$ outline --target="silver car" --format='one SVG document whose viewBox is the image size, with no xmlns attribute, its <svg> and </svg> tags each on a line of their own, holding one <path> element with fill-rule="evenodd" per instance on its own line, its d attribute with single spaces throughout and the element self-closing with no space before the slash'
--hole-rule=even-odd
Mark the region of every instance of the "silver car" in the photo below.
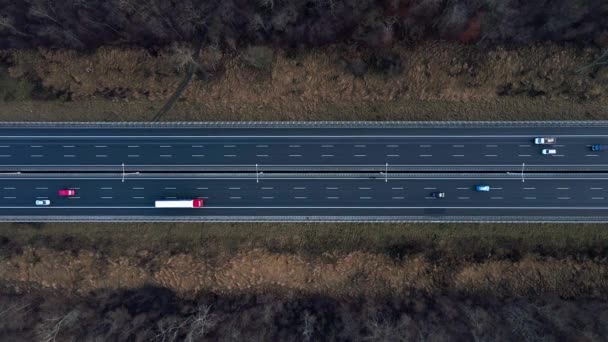
<svg viewBox="0 0 608 342">
<path fill-rule="evenodd" d="M 46 199 L 48 200 L 36 200 L 35 203 L 36 206 L 49 206 L 50 204 L 50 200 Z"/>
</svg>

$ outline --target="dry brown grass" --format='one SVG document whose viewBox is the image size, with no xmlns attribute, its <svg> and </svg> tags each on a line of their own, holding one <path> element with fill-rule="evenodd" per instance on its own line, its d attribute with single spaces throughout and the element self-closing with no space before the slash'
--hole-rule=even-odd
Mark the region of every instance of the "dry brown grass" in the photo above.
<svg viewBox="0 0 608 342">
<path fill-rule="evenodd" d="M 360 52 L 344 51 L 333 48 L 303 52 L 295 57 L 289 57 L 283 52 L 277 53 L 270 76 L 260 78 L 258 72 L 245 66 L 238 56 L 220 54 L 205 50 L 203 55 L 214 55 L 214 66 L 219 76 L 210 81 L 194 80 L 183 96 L 190 104 L 203 105 L 199 115 L 187 114 L 190 119 L 206 119 L 204 112 L 211 111 L 223 115 L 217 119 L 265 119 L 271 117 L 281 119 L 423 119 L 501 119 L 500 110 L 504 106 L 505 119 L 513 118 L 510 112 L 518 112 L 520 116 L 544 119 L 542 103 L 558 109 L 555 118 L 585 118 L 599 112 L 605 116 L 608 98 L 602 90 L 608 83 L 608 67 L 596 73 L 576 73 L 578 68 L 593 59 L 597 51 L 549 45 L 527 47 L 514 50 L 499 48 L 491 52 L 473 47 L 443 43 L 431 43 L 412 49 L 402 47 L 394 49 L 403 61 L 404 73 L 393 76 L 369 73 L 362 77 L 354 77 L 339 61 L 344 58 L 348 60 L 364 57 Z M 75 99 L 82 100 L 111 95 L 116 98 L 158 100 L 167 98 L 181 79 L 169 50 L 154 58 L 142 50 L 103 48 L 90 55 L 81 55 L 64 51 L 12 51 L 16 65 L 11 68 L 11 75 L 18 76 L 29 72 L 40 77 L 46 87 L 71 91 Z M 496 107 L 489 114 L 473 109 L 473 114 L 456 115 L 458 108 L 474 102 L 479 107 Z M 443 114 L 416 114 L 426 106 L 440 107 Z M 402 110 L 415 115 L 401 115 Z M 176 112 L 189 111 L 179 107 Z"/>
</svg>

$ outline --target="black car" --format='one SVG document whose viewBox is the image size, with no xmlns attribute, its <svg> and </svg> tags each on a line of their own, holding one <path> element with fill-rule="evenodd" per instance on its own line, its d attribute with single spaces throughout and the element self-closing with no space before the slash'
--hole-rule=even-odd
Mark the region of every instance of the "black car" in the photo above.
<svg viewBox="0 0 608 342">
<path fill-rule="evenodd" d="M 445 197 L 445 193 L 443 192 L 435 192 L 431 193 L 431 196 L 435 198 L 443 198 Z"/>
</svg>

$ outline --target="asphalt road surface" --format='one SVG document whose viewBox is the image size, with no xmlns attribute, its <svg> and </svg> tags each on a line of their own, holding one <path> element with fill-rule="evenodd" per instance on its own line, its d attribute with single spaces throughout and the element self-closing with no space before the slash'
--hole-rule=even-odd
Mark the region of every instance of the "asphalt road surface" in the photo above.
<svg viewBox="0 0 608 342">
<path fill-rule="evenodd" d="M 207 127 L 147 125 L 131 126 L 95 125 L 54 127 L 0 124 L 0 220 L 17 221 L 78 220 L 119 220 L 174 221 L 179 220 L 270 221 L 285 220 L 310 221 L 417 220 L 464 221 L 608 221 L 608 152 L 591 152 L 591 144 L 608 144 L 608 125 L 519 125 L 439 124 L 435 127 L 366 127 L 354 125 L 350 128 L 294 127 L 271 125 L 256 127 Z M 204 198 L 206 206 L 196 209 L 154 209 L 154 200 Z M 558 141 L 551 147 L 533 144 L 534 137 L 555 137 Z M 74 197 L 58 197 L 59 189 L 75 189 Z M 475 192 L 475 185 L 490 185 L 490 192 Z M 36 199 L 50 199 L 50 206 L 35 206 Z M 556 148 L 556 155 L 541 155 L 541 149 Z M 432 198 L 431 192 L 446 192 L 444 199 Z"/>
<path fill-rule="evenodd" d="M 388 167 L 393 171 L 447 170 L 475 171 L 479 170 L 500 171 L 515 171 L 524 166 L 528 171 L 583 170 L 608 171 L 608 153 L 594 152 L 589 148 L 593 144 L 608 144 L 608 134 L 606 128 L 521 128 L 369 128 L 260 128 L 256 129 L 234 128 L 211 129 L 173 128 L 159 129 L 147 128 L 97 129 L 23 128 L 0 128 L 0 171 L 117 171 L 124 166 L 127 171 L 242 171 L 264 170 L 269 171 L 336 171 L 381 170 Z M 555 155 L 542 155 L 541 150 L 549 146 L 533 145 L 533 138 L 543 136 L 557 137 L 557 144 L 550 146 L 558 151 Z"/>
<path fill-rule="evenodd" d="M 360 174 L 336 176 L 318 175 L 296 176 L 286 174 L 259 178 L 248 175 L 218 176 L 200 175 L 137 175 L 123 180 L 120 174 L 110 175 L 77 175 L 68 177 L 59 175 L 23 176 L 4 176 L 0 178 L 0 216 L 96 216 L 111 215 L 116 217 L 149 216 L 171 216 L 184 218 L 211 217 L 246 217 L 250 216 L 284 218 L 291 216 L 360 217 L 366 216 L 404 218 L 408 216 L 433 216 L 438 218 L 457 216 L 475 217 L 566 216 L 591 217 L 604 216 L 608 206 L 608 174 L 581 175 L 542 174 L 526 176 L 523 183 L 520 175 L 487 174 L 475 175 L 438 174 L 434 175 L 397 174 L 384 178 L 369 174 Z M 180 209 L 154 208 L 154 201 L 162 199 L 205 199 L 204 208 Z M 72 197 L 59 197 L 59 189 L 74 189 L 77 194 Z M 48 199 L 52 203 L 48 207 L 34 205 L 35 199 Z M 489 185 L 491 190 L 487 192 L 475 192 L 475 185 Z M 444 199 L 432 198 L 431 193 L 437 191 L 447 193 Z"/>
</svg>

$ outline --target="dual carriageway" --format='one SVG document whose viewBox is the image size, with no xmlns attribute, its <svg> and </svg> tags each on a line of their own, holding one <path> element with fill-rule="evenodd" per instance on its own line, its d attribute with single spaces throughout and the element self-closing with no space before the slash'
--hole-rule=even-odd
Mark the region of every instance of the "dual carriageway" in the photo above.
<svg viewBox="0 0 608 342">
<path fill-rule="evenodd" d="M 608 143 L 605 122 L 493 123 L 447 123 L 318 123 L 216 124 L 210 123 L 162 124 L 4 124 L 0 129 L 0 219 L 15 221 L 60 220 L 231 221 L 512 221 L 605 221 L 608 216 L 608 158 L 601 152 L 591 151 L 590 145 Z M 154 209 L 155 199 L 205 199 L 205 207 L 198 209 Z M 542 136 L 556 137 L 556 155 L 542 155 L 532 139 Z M 56 191 L 67 188 L 76 190 L 76 196 L 59 198 Z M 36 199 L 49 199 L 52 205 L 42 207 L 33 205 Z M 473 190 L 477 184 L 488 184 L 491 190 L 483 193 Z M 436 191 L 446 192 L 446 198 L 438 199 L 429 195 Z"/>
</svg>

